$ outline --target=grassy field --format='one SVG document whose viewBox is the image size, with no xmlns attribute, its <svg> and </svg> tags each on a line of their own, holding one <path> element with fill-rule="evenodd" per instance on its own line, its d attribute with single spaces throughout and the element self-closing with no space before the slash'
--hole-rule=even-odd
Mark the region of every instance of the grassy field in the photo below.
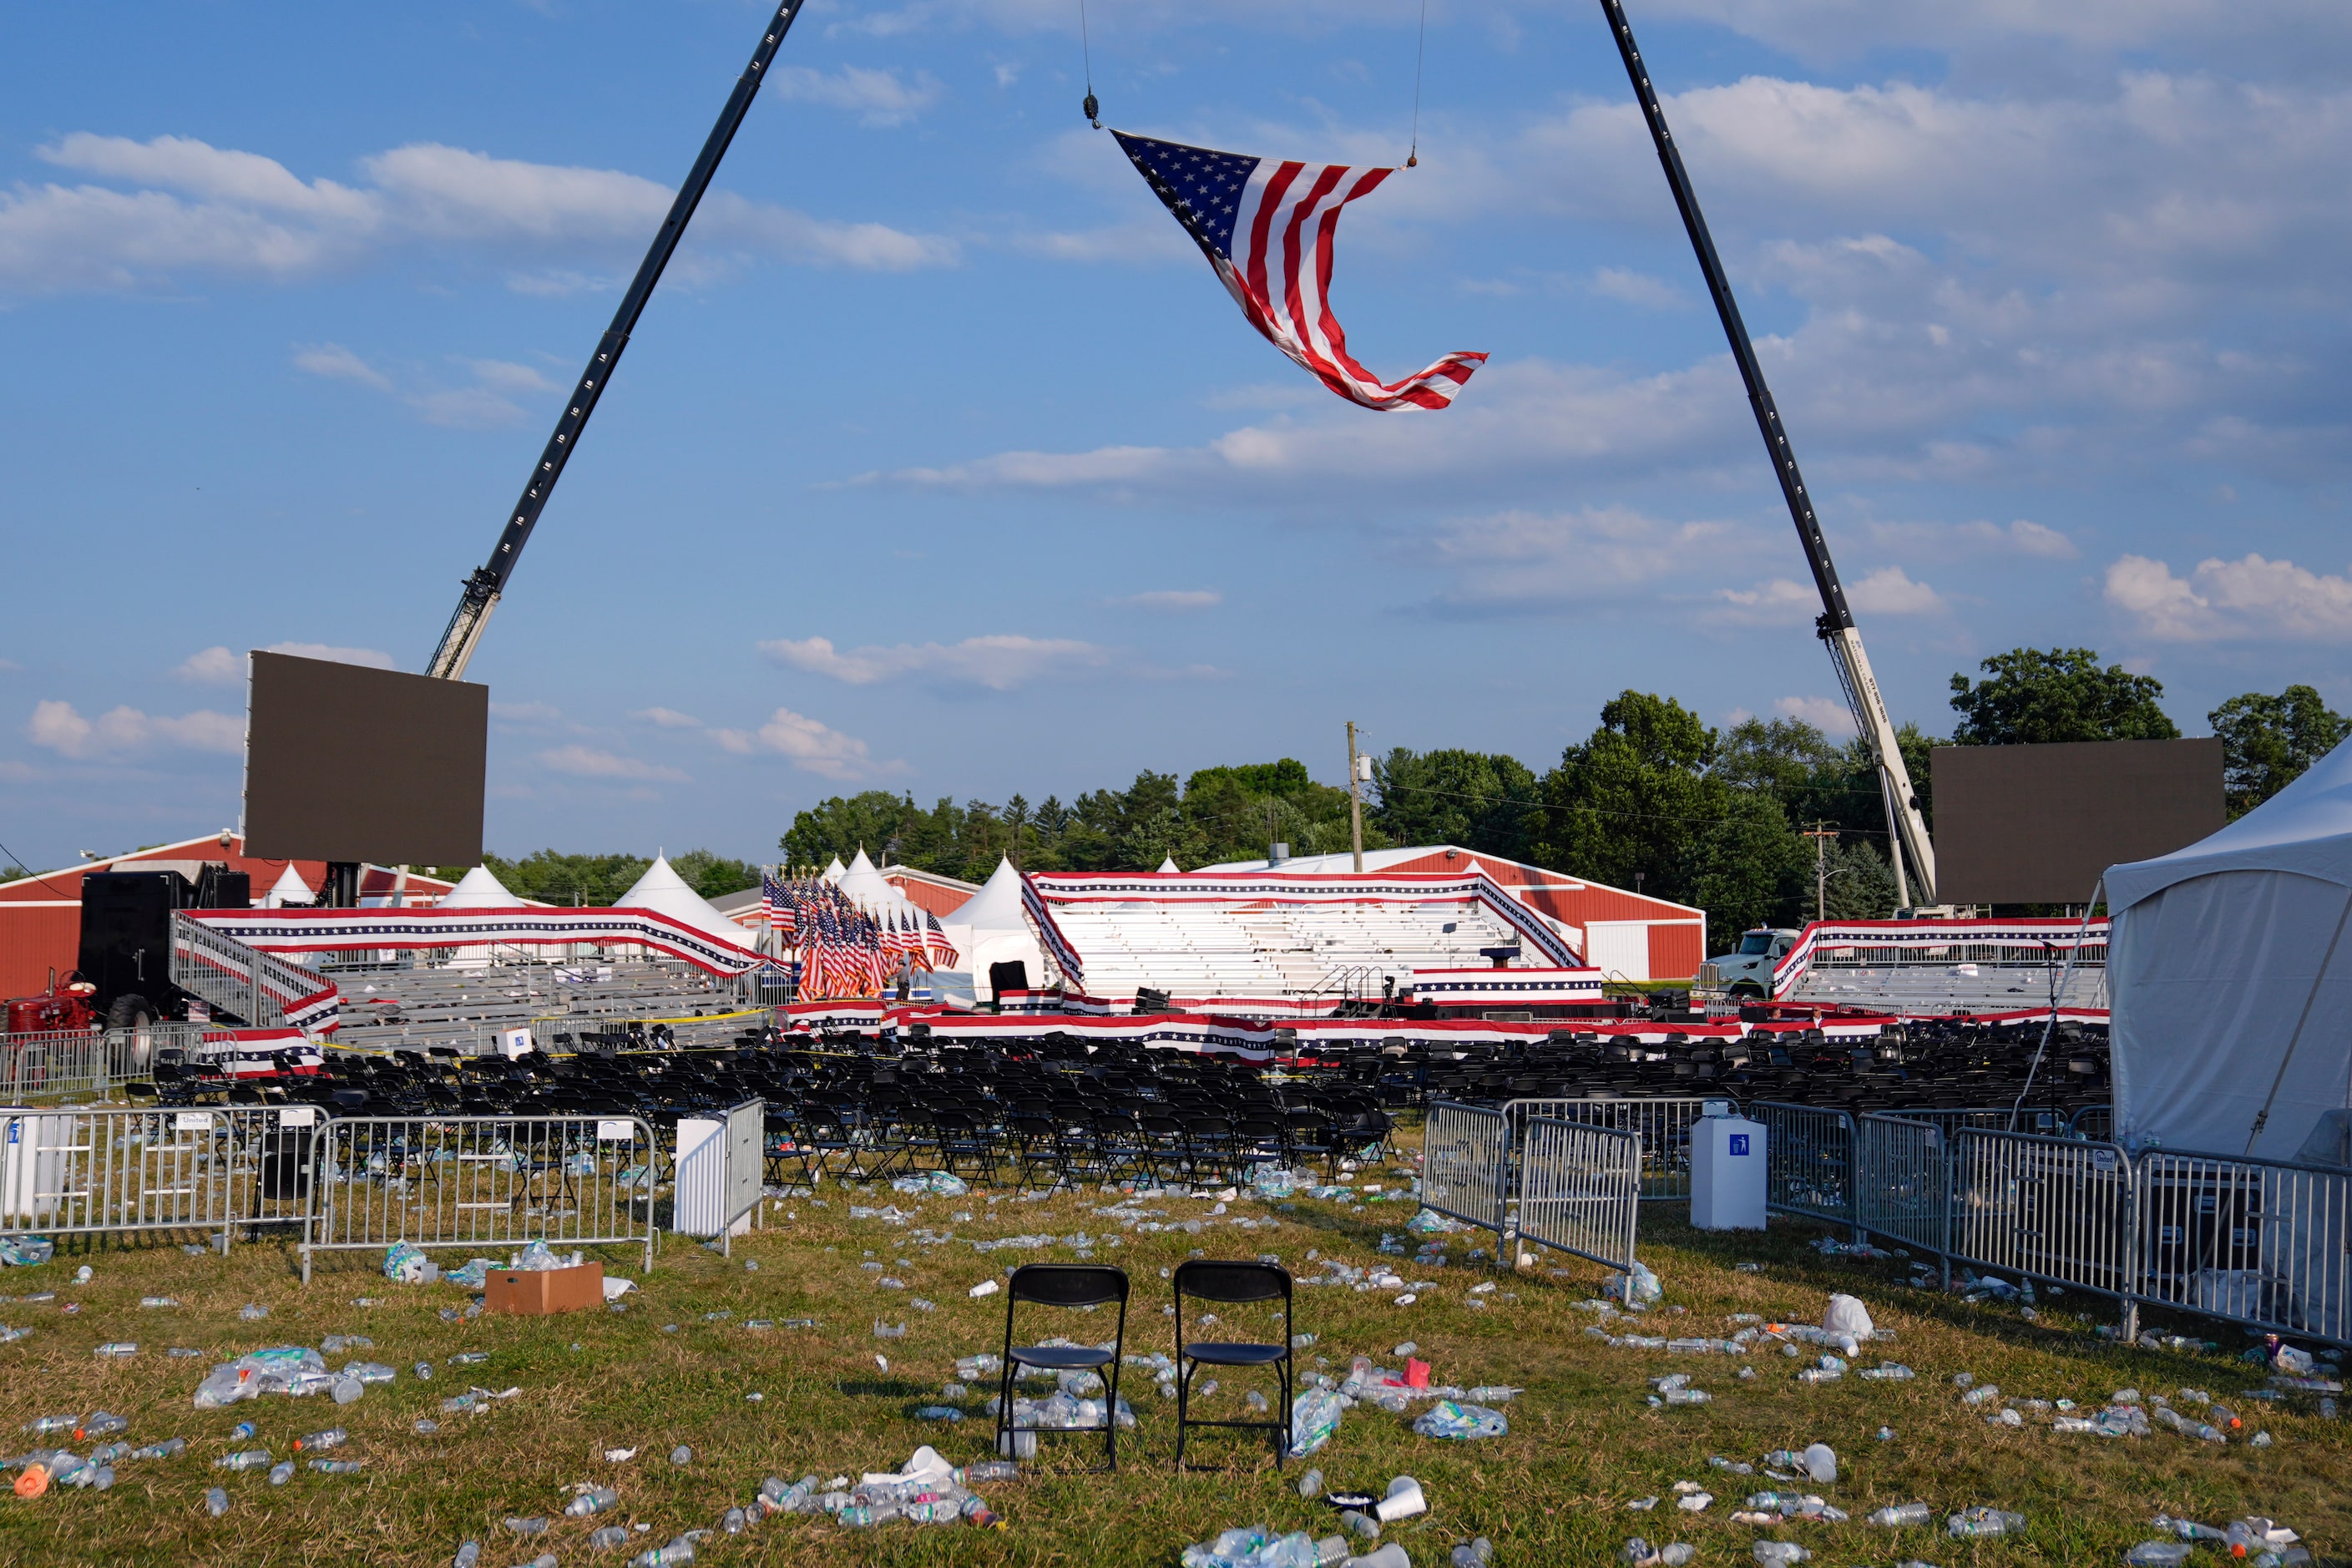
<svg viewBox="0 0 2352 1568">
<path fill-rule="evenodd" d="M 638 1551 L 749 1501 L 761 1479 L 896 1469 L 924 1441 L 959 1463 L 985 1457 L 990 1435 L 977 1384 L 960 1426 L 915 1420 L 963 1356 L 1001 1345 L 1004 1296 L 971 1300 L 967 1289 L 1013 1262 L 1069 1259 L 1069 1247 L 976 1254 L 967 1243 L 1022 1234 L 1091 1234 L 1135 1281 L 1129 1350 L 1171 1349 L 1164 1270 L 1189 1256 L 1276 1256 L 1305 1276 L 1309 1249 L 1366 1266 L 1384 1231 L 1406 1239 L 1410 1205 L 1235 1202 L 1223 1216 L 1202 1197 L 1150 1201 L 1166 1219 L 1207 1221 L 1200 1234 L 1121 1235 L 1101 1193 L 999 1201 L 827 1189 L 783 1205 L 729 1258 L 675 1240 L 623 1311 L 444 1322 L 459 1289 L 393 1286 L 359 1256 L 325 1262 L 306 1288 L 289 1249 L 264 1243 L 199 1259 L 168 1247 L 61 1253 L 49 1266 L 0 1271 L 0 1320 L 35 1331 L 0 1352 L 6 1429 L 44 1415 L 104 1408 L 131 1417 L 130 1442 L 185 1436 L 185 1457 L 122 1464 L 113 1489 L 0 1499 L 0 1562 L 105 1564 L 447 1563 L 462 1538 L 481 1539 L 483 1568 L 504 1568 L 552 1550 L 563 1564 L 623 1561 L 586 1547 L 592 1521 L 560 1517 L 575 1482 L 614 1485 Z M 2336 1423 L 2233 1398 L 2261 1378 L 2229 1354 L 2153 1352 L 2105 1344 L 2074 1312 L 2103 1310 L 2085 1297 L 2045 1304 L 2042 1322 L 1904 1286 L 1902 1265 L 1824 1258 L 1806 1247 L 1816 1228 L 1777 1222 L 1766 1236 L 1701 1237 L 1664 1206 L 1643 1216 L 1643 1252 L 1667 1287 L 1648 1332 L 1727 1335 L 1731 1313 L 1817 1322 L 1831 1289 L 1856 1292 L 1898 1339 L 1881 1352 L 1917 1369 L 1916 1382 L 1802 1384 L 1778 1349 L 1751 1357 L 1752 1382 L 1725 1358 L 1614 1350 L 1584 1334 L 1601 1272 L 1553 1258 L 1513 1277 L 1468 1259 L 1478 1233 L 1451 1236 L 1445 1268 L 1388 1258 L 1408 1279 L 1437 1282 L 1403 1308 L 1381 1290 L 1300 1289 L 1297 1322 L 1337 1376 L 1357 1352 L 1399 1366 L 1392 1347 L 1414 1340 L 1440 1383 L 1523 1384 L 1506 1437 L 1462 1444 L 1416 1438 L 1403 1417 L 1359 1407 L 1315 1459 L 1335 1485 L 1381 1491 L 1400 1472 L 1421 1479 L 1433 1510 L 1389 1530 L 1419 1564 L 1444 1563 L 1452 1543 L 1488 1535 L 1500 1566 L 1612 1562 L 1627 1536 L 1693 1542 L 1701 1563 L 1746 1563 L 1759 1535 L 1803 1542 L 1823 1563 L 2117 1563 L 2159 1510 L 2211 1521 L 2265 1512 L 2302 1531 L 2319 1557 L 2352 1552 L 2352 1448 Z M 1052 1436 L 1024 1479 L 983 1488 L 1008 1529 L 891 1524 L 853 1533 L 819 1518 L 790 1518 L 702 1542 L 699 1563 L 1173 1564 L 1181 1546 L 1237 1524 L 1333 1530 L 1331 1510 L 1299 1500 L 1260 1441 L 1196 1438 L 1193 1473 L 1172 1474 L 1173 1409 L 1136 1373 L 1123 1388 L 1140 1415 L 1115 1477 L 1097 1473 L 1098 1439 Z M 2101 1400 L 2114 1388 L 2210 1390 L 2275 1436 L 2270 1448 L 2192 1443 L 2165 1430 L 2137 1441 L 1993 1427 L 1948 1383 L 1961 1370 L 2021 1398 Z M 200 1412 L 190 1398 L 205 1369 L 247 1349 L 364 1333 L 371 1356 L 402 1370 L 353 1405 L 278 1397 Z M 1853 1522 L 1760 1531 L 1727 1519 L 1747 1490 L 1775 1485 L 1708 1467 L 1816 1440 L 1832 1445 L 1846 1468 L 1826 1494 Z M 289 1458 L 294 1436 L 333 1424 L 350 1428 L 359 1476 L 299 1475 L 286 1487 L 211 1468 L 215 1456 L 254 1445 Z M 2024 1536 L 1980 1543 L 1948 1541 L 1941 1514 L 1981 1502 L 2026 1513 Z M 1716 1403 L 1652 1409 L 1645 1379 L 1686 1370 Z M 1861 1522 L 1874 1507 L 1917 1500 L 1937 1509 L 1935 1529 L 1886 1531 Z M 522 1392 L 476 1417 L 441 1415 L 441 1399 L 473 1384 Z M 1034 1336 L 1108 1337 L 1108 1316 L 1040 1313 Z M 1671 1487 L 1688 1478 L 1717 1495 L 1703 1515 L 1675 1512 Z M 549 1533 L 528 1542 L 502 1528 L 506 1515 L 556 1515 Z M 849 1216 L 851 1204 L 912 1212 L 908 1224 Z M 752 1319 L 816 1318 L 817 1329 L 748 1330 Z M 94 1358 L 107 1340 L 138 1341 L 135 1358 Z M 216 1482 L 234 1503 L 217 1521 L 201 1504 Z M 905 1338 L 877 1341 L 875 1319 L 908 1324 Z M 475 1349 L 491 1358 L 474 1369 L 438 1364 Z M 1227 1373 L 1216 1401 L 1237 1405 L 1242 1382 Z M 205 1359 L 167 1360 L 166 1346 L 200 1347 Z M 1627 1511 L 1628 1500 L 1657 1494 L 1657 1512 Z M 239 1321 L 248 1301 L 270 1308 L 266 1322 Z M 633 1462 L 605 1462 L 607 1447 L 638 1448 Z M 142 1309 L 145 1294 L 176 1297 L 177 1308 Z M 258 1436 L 232 1443 L 230 1427 L 250 1418 Z M 921 1246 L 923 1226 L 957 1239 Z"/>
</svg>

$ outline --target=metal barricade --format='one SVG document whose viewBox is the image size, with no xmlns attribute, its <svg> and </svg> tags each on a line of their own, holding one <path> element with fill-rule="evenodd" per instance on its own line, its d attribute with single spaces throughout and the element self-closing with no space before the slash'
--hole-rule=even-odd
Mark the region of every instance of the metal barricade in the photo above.
<svg viewBox="0 0 2352 1568">
<path fill-rule="evenodd" d="M 641 1247 L 649 1270 L 656 1244 L 652 1200 L 656 1147 L 652 1129 L 641 1119 L 587 1115 L 494 1116 L 457 1117 L 333 1117 L 319 1125 L 308 1153 L 309 1209 L 302 1245 L 303 1278 L 307 1283 L 317 1251 L 382 1249 L 403 1240 L 419 1247 L 509 1247 L 541 1239 L 550 1246 L 613 1245 Z"/>
<path fill-rule="evenodd" d="M 1503 1108 L 1516 1143 L 1528 1123 L 1538 1117 L 1638 1133 L 1643 1151 L 1642 1196 L 1647 1200 L 1687 1201 L 1691 1192 L 1689 1144 L 1692 1126 L 1711 1105 L 1736 1111 L 1738 1103 L 1728 1095 L 1718 1096 L 1624 1099 L 1527 1099 L 1508 1100 Z"/>
<path fill-rule="evenodd" d="M 2152 1149 L 2137 1156 L 2136 1186 L 2140 1244 L 2137 1283 L 2141 1300 L 2303 1337 L 2352 1343 L 2352 1177 L 2343 1170 Z"/>
<path fill-rule="evenodd" d="M 1949 1176 L 1947 1157 L 1948 1141 L 1940 1126 L 1895 1116 L 1872 1113 L 1856 1119 L 1853 1225 L 1864 1232 L 1897 1240 L 1942 1255 L 1948 1251 Z"/>
<path fill-rule="evenodd" d="M 1951 1175 L 1948 1254 L 1957 1259 L 2127 1300 L 2134 1294 L 2135 1240 L 2133 1173 L 2127 1154 L 2115 1144 L 1966 1128 L 1948 1140 Z"/>
<path fill-rule="evenodd" d="M 1510 1140 L 1509 1126 L 1505 1112 L 1448 1101 L 1432 1101 L 1424 1118 L 1422 1171 L 1422 1205 L 1454 1219 L 1494 1231 L 1499 1237 L 1506 1233 Z"/>
<path fill-rule="evenodd" d="M 0 1233 L 46 1235 L 198 1231 L 225 1251 L 240 1225 L 300 1222 L 299 1193 L 289 1209 L 273 1184 L 272 1154 L 282 1147 L 307 1147 L 310 1107 L 160 1110 L 103 1107 L 0 1110 Z"/>
<path fill-rule="evenodd" d="M 1519 1149 L 1517 1237 L 1625 1272 L 1632 1269 L 1643 1181 L 1643 1147 L 1639 1133 L 1536 1117 L 1522 1131 Z"/>
<path fill-rule="evenodd" d="M 1937 1126 L 1948 1141 L 1964 1130 L 2013 1131 L 2028 1134 L 2060 1135 L 2065 1131 L 2069 1116 L 2063 1110 L 2046 1106 L 2016 1109 L 2006 1105 L 1993 1107 L 1896 1110 L 1884 1114 Z"/>
<path fill-rule="evenodd" d="M 1768 1210 L 1848 1224 L 1853 1223 L 1855 1129 L 1853 1117 L 1845 1111 L 1777 1102 L 1751 1102 L 1748 1114 L 1766 1128 Z"/>
</svg>

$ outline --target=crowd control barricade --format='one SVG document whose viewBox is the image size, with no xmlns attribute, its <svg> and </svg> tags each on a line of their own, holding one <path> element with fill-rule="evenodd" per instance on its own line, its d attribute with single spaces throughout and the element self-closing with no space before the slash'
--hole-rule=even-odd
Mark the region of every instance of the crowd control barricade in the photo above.
<svg viewBox="0 0 2352 1568">
<path fill-rule="evenodd" d="M 1424 1117 L 1421 1198 L 1423 1205 L 1449 1217 L 1495 1232 L 1499 1238 L 1506 1234 L 1510 1141 L 1509 1125 L 1504 1111 L 1445 1101 L 1432 1101 Z"/>
<path fill-rule="evenodd" d="M 656 1146 L 652 1128 L 640 1118 L 585 1115 L 334 1116 L 320 1122 L 311 1142 L 306 1175 L 310 1194 L 302 1249 L 303 1279 L 308 1282 L 315 1252 L 383 1249 L 403 1241 L 422 1248 L 507 1249 L 540 1239 L 551 1247 L 602 1244 L 641 1247 L 649 1270 L 656 1245 L 653 1202 Z"/>
<path fill-rule="evenodd" d="M 1851 1225 L 1854 1223 L 1855 1122 L 1846 1111 L 1760 1100 L 1748 1105 L 1748 1115 L 1766 1127 L 1768 1172 L 1767 1207 L 1771 1211 Z"/>
<path fill-rule="evenodd" d="M 1951 1173 L 1948 1254 L 1955 1259 L 2126 1300 L 2134 1295 L 2135 1198 L 2131 1161 L 2116 1144 L 1969 1128 L 1947 1137 Z"/>
<path fill-rule="evenodd" d="M 1516 1236 L 1627 1273 L 1632 1269 L 1643 1181 L 1643 1147 L 1639 1133 L 1538 1117 L 1528 1121 L 1520 1134 Z"/>
<path fill-rule="evenodd" d="M 1650 1201 L 1688 1201 L 1691 1193 L 1690 1139 L 1692 1125 L 1713 1108 L 1717 1114 L 1737 1113 L 1737 1102 L 1727 1096 L 1604 1099 L 1524 1099 L 1508 1101 L 1503 1109 L 1510 1122 L 1515 1142 L 1528 1122 L 1539 1117 L 1638 1133 L 1643 1152 L 1642 1197 Z"/>
<path fill-rule="evenodd" d="M 1941 1256 L 1948 1252 L 1950 1180 L 1947 1159 L 1948 1140 L 1941 1126 L 1892 1115 L 1869 1113 L 1855 1120 L 1854 1226 L 1866 1233 L 1908 1244 Z"/>
<path fill-rule="evenodd" d="M 2188 1310 L 2284 1334 L 2352 1343 L 2352 1173 L 2334 1168 L 2151 1149 L 2137 1156 L 2136 1177 L 2140 1243 L 2137 1286 L 2142 1300 L 2152 1305 Z"/>
<path fill-rule="evenodd" d="M 677 1129 L 674 1227 L 682 1234 L 719 1239 L 722 1252 L 731 1256 L 731 1235 L 750 1226 L 761 1194 L 764 1168 L 764 1101 L 754 1098 L 716 1113 L 680 1118 Z"/>
<path fill-rule="evenodd" d="M 0 1233 L 49 1235 L 194 1232 L 225 1251 L 238 1228 L 261 1224 L 301 1222 L 299 1194 L 289 1204 L 272 1190 L 270 1159 L 280 1147 L 307 1144 L 309 1107 L 165 1110 L 103 1107 L 0 1110 Z"/>
</svg>

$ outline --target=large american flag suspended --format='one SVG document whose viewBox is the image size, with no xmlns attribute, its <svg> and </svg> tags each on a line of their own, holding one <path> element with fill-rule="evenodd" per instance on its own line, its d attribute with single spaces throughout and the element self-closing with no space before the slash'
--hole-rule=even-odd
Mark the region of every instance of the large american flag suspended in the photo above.
<svg viewBox="0 0 2352 1568">
<path fill-rule="evenodd" d="M 1313 164 L 1250 157 L 1113 132 L 1124 152 L 1202 250 L 1255 328 L 1339 395 L 1379 410 L 1445 407 L 1487 354 L 1455 352 L 1400 382 L 1383 383 L 1351 356 L 1328 299 L 1337 222 L 1343 205 L 1375 190 L 1393 170 Z"/>
</svg>

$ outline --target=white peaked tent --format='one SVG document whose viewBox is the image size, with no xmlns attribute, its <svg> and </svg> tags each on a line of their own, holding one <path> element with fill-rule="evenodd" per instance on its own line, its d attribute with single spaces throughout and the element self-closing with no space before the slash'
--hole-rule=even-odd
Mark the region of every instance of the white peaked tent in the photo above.
<svg viewBox="0 0 2352 1568">
<path fill-rule="evenodd" d="M 615 908 L 644 908 L 669 917 L 685 925 L 739 948 L 751 947 L 753 935 L 721 913 L 682 880 L 662 855 L 615 903 Z"/>
<path fill-rule="evenodd" d="M 1181 874 L 1181 869 L 1173 860 L 1172 857 L 1163 858 L 1163 862 L 1157 869 L 1160 874 Z"/>
<path fill-rule="evenodd" d="M 836 854 L 821 875 L 821 879 L 829 884 L 839 886 L 845 874 L 845 869 Z M 860 854 L 862 858 L 862 848 Z"/>
<path fill-rule="evenodd" d="M 883 878 L 861 847 L 836 883 L 842 893 L 857 908 L 877 918 L 889 913 L 903 918 L 916 908 L 904 893 Z"/>
<path fill-rule="evenodd" d="M 2345 1026 L 2352 1015 L 2352 742 L 2346 742 L 2263 805 L 2204 840 L 2161 858 L 2109 868 L 2105 899 L 2115 919 L 2108 956 L 2117 1136 L 2134 1150 L 2150 1146 L 2277 1160 L 2342 1157 L 2342 1111 L 2352 1104 L 2352 1049 Z"/>
<path fill-rule="evenodd" d="M 314 891 L 299 876 L 289 863 L 267 892 L 263 901 L 264 908 L 302 907 L 310 905 L 314 900 Z"/>
<path fill-rule="evenodd" d="M 1045 970 L 1043 950 L 1030 927 L 1024 908 L 1022 877 L 1004 858 L 979 892 L 942 921 L 942 928 L 949 942 L 956 948 L 971 977 L 976 1000 L 992 999 L 988 975 L 992 963 L 1016 961 L 1024 962 L 1032 986 L 1043 984 Z"/>
<path fill-rule="evenodd" d="M 523 902 L 503 886 L 486 868 L 478 866 L 466 873 L 463 879 L 435 907 L 445 909 L 494 908 L 514 908 Z"/>
</svg>

